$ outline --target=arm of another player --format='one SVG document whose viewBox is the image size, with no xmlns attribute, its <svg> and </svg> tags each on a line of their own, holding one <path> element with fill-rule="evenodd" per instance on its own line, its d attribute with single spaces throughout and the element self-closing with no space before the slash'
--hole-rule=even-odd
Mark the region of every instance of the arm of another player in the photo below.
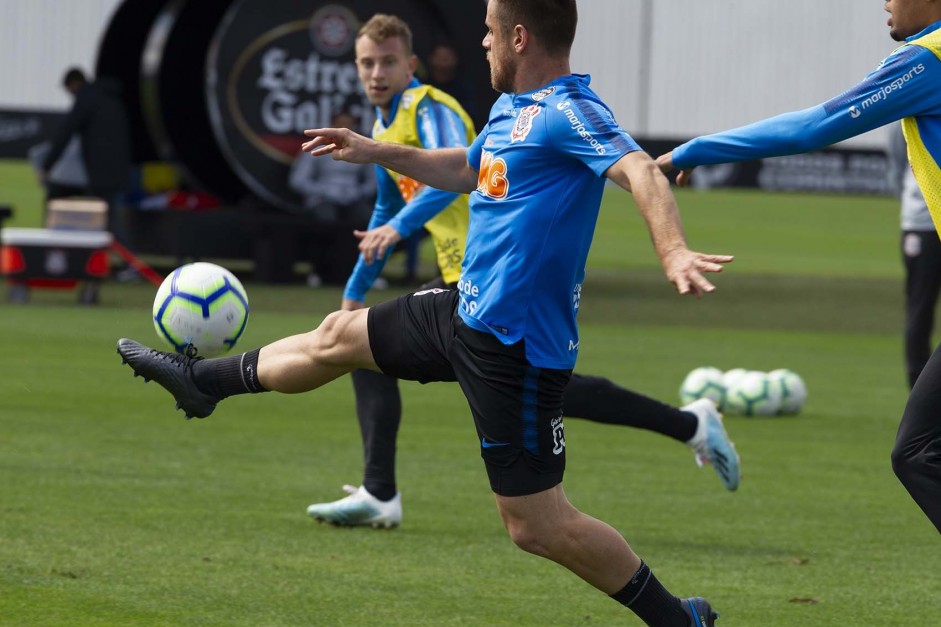
<svg viewBox="0 0 941 627">
<path fill-rule="evenodd" d="M 393 249 L 389 247 L 382 256 L 368 258 L 361 253 L 345 286 L 341 306 L 345 311 L 365 307 L 365 296 L 384 268 L 385 264 Z M 366 233 L 382 229 L 389 221 L 404 205 L 404 201 L 396 184 L 388 172 L 378 166 L 374 166 L 377 185 L 377 196 L 373 212 Z M 354 231 L 354 235 L 362 234 L 362 231 Z"/>
<path fill-rule="evenodd" d="M 902 46 L 894 52 L 874 71 L 854 87 L 822 104 L 804 110 L 782 114 L 742 127 L 693 139 L 659 158 L 656 162 L 664 173 L 678 167 L 681 171 L 676 182 L 681 186 L 688 184 L 692 170 L 695 166 L 725 163 L 803 153 L 819 149 L 907 117 L 936 111 L 941 102 L 941 90 L 936 89 L 941 76 L 941 61 L 929 50 L 916 46 Z"/>
<path fill-rule="evenodd" d="M 721 272 L 724 264 L 732 261 L 734 257 L 727 255 L 704 254 L 688 250 L 677 206 L 668 182 L 649 155 L 641 151 L 633 151 L 623 156 L 605 172 L 605 176 L 626 190 L 631 192 L 638 207 L 647 224 L 650 235 L 667 277 L 681 294 L 691 293 L 698 298 L 716 288 L 704 277 L 705 272 Z"/>
<path fill-rule="evenodd" d="M 303 149 L 315 157 L 330 155 L 335 159 L 357 163 L 375 163 L 438 189 L 460 193 L 469 193 L 477 187 L 477 172 L 467 163 L 467 148 L 448 148 L 432 150 L 372 140 L 347 129 L 325 128 L 304 130 L 304 134 L 312 139 L 302 145 Z"/>
</svg>

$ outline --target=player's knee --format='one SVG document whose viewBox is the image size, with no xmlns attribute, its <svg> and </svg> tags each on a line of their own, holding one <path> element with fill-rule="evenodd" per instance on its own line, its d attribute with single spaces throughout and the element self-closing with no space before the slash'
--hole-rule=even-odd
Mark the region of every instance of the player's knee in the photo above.
<svg viewBox="0 0 941 627">
<path fill-rule="evenodd" d="M 349 340 L 348 327 L 355 312 L 347 311 L 336 311 L 326 316 L 322 322 L 312 334 L 312 349 L 319 358 L 327 361 L 342 354 L 346 351 Z"/>
<path fill-rule="evenodd" d="M 526 552 L 543 557 L 550 557 L 552 552 L 548 538 L 541 525 L 532 523 L 525 519 L 515 519 L 513 520 L 505 520 L 505 526 L 513 543 L 519 548 Z"/>
<path fill-rule="evenodd" d="M 910 447 L 904 441 L 900 441 L 895 444 L 891 454 L 891 461 L 893 470 L 897 477 L 904 483 L 909 478 L 918 473 L 919 463 L 916 455 L 912 454 Z"/>
</svg>

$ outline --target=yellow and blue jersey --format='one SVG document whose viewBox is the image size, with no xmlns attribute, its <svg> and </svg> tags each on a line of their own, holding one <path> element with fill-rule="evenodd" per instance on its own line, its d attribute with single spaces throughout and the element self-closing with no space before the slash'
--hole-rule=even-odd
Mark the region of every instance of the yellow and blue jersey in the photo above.
<svg viewBox="0 0 941 627">
<path fill-rule="evenodd" d="M 393 171 L 376 166 L 377 182 L 377 200 L 368 228 L 372 229 L 387 224 L 405 238 L 423 227 L 429 231 L 436 248 L 438 265 L 445 282 L 454 283 L 458 280 L 465 249 L 469 218 L 468 199 L 466 195 L 434 189 Z M 475 134 L 472 121 L 457 101 L 446 93 L 413 80 L 407 89 L 392 98 L 389 119 L 383 119 L 378 111 L 372 134 L 376 140 L 431 149 L 468 146 Z M 390 250 L 385 258 L 368 265 L 360 257 L 347 283 L 344 298 L 361 301 L 388 259 Z"/>
<path fill-rule="evenodd" d="M 633 139 L 618 126 L 610 110 L 590 88 L 588 75 L 564 76 L 533 92 L 502 95 L 493 106 L 487 125 L 468 150 L 468 162 L 479 174 L 477 189 L 471 193 L 471 217 L 467 251 L 458 288 L 460 292 L 459 314 L 468 326 L 491 333 L 508 345 L 524 339 L 527 360 L 535 367 L 571 370 L 577 357 L 579 338 L 576 320 L 588 251 L 591 243 L 605 183 L 604 172 L 627 153 L 640 149 Z"/>
<path fill-rule="evenodd" d="M 672 154 L 674 167 L 681 168 L 794 154 L 816 150 L 902 119 L 910 159 L 915 175 L 928 203 L 936 228 L 941 226 L 941 86 L 941 22 L 937 22 L 909 38 L 859 84 L 825 103 L 800 111 L 787 113 L 739 128 L 698 138 L 676 148 Z"/>
</svg>

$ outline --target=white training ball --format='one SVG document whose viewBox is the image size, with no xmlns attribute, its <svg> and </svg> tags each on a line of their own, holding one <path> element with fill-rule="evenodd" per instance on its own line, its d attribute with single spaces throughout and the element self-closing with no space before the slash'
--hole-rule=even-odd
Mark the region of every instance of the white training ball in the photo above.
<svg viewBox="0 0 941 627">
<path fill-rule="evenodd" d="M 727 412 L 747 416 L 773 416 L 781 410 L 782 397 L 781 386 L 773 385 L 767 373 L 759 371 L 748 371 L 736 380 L 731 388 L 727 392 L 725 408 Z"/>
<path fill-rule="evenodd" d="M 212 357 L 229 351 L 243 334 L 248 321 L 249 307 L 247 295 L 241 283 L 229 270 L 215 264 L 204 262 L 197 262 L 184 265 L 176 269 L 166 278 L 158 289 L 153 308 L 153 320 L 157 335 L 176 351 L 192 356 Z"/>
<path fill-rule="evenodd" d="M 722 382 L 726 389 L 727 390 L 731 389 L 738 381 L 743 376 L 749 371 L 743 368 L 734 368 L 723 373 L 722 378 Z"/>
<path fill-rule="evenodd" d="M 807 399 L 808 393 L 806 385 L 803 379 L 794 371 L 787 369 L 777 369 L 768 373 L 769 378 L 773 385 L 781 388 L 782 399 L 780 411 L 781 414 L 792 415 L 799 413 Z"/>
<path fill-rule="evenodd" d="M 684 405 L 702 398 L 708 398 L 721 408 L 725 401 L 726 389 L 722 382 L 722 371 L 714 367 L 700 367 L 691 371 L 681 384 L 679 392 L 680 400 Z"/>
</svg>

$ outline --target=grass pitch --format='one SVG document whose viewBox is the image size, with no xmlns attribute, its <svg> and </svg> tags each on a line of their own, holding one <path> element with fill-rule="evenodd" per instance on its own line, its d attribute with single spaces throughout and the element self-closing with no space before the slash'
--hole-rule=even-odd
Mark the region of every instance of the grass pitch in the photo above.
<svg viewBox="0 0 941 627">
<path fill-rule="evenodd" d="M 186 422 L 162 388 L 133 379 L 113 350 L 119 335 L 156 343 L 150 319 L 153 287 L 107 283 L 97 308 L 80 307 L 73 292 L 34 292 L 31 305 L 0 307 L 0 625 L 111 625 L 574 626 L 640 625 L 632 615 L 564 570 L 512 547 L 495 512 L 467 407 L 456 385 L 404 383 L 399 473 L 405 508 L 404 527 L 391 532 L 318 526 L 303 514 L 308 503 L 340 497 L 339 485 L 361 479 L 361 454 L 350 383 L 344 378 L 310 395 L 229 398 L 208 420 Z M 711 469 L 697 470 L 686 447 L 653 434 L 569 419 L 566 491 L 575 505 L 619 528 L 674 593 L 707 596 L 722 613 L 721 626 L 935 625 L 941 602 L 941 540 L 892 475 L 888 457 L 906 394 L 901 352 L 902 292 L 896 204 L 890 199 L 744 193 L 679 194 L 692 248 L 738 255 L 716 282 L 720 290 L 700 301 L 678 298 L 659 273 L 646 234 L 626 195 L 612 190 L 606 197 L 582 302 L 581 372 L 601 374 L 653 396 L 675 403 L 680 381 L 692 367 L 792 368 L 806 379 L 811 396 L 799 417 L 763 419 L 727 418 L 727 426 L 743 457 L 743 486 L 734 494 L 725 493 Z M 253 311 L 242 349 L 310 328 L 339 303 L 339 291 L 261 285 L 247 281 Z M 18 194 L 16 226 L 38 226 L 28 208 L 37 201 L 20 164 L 0 166 L 1 194 Z"/>
</svg>

